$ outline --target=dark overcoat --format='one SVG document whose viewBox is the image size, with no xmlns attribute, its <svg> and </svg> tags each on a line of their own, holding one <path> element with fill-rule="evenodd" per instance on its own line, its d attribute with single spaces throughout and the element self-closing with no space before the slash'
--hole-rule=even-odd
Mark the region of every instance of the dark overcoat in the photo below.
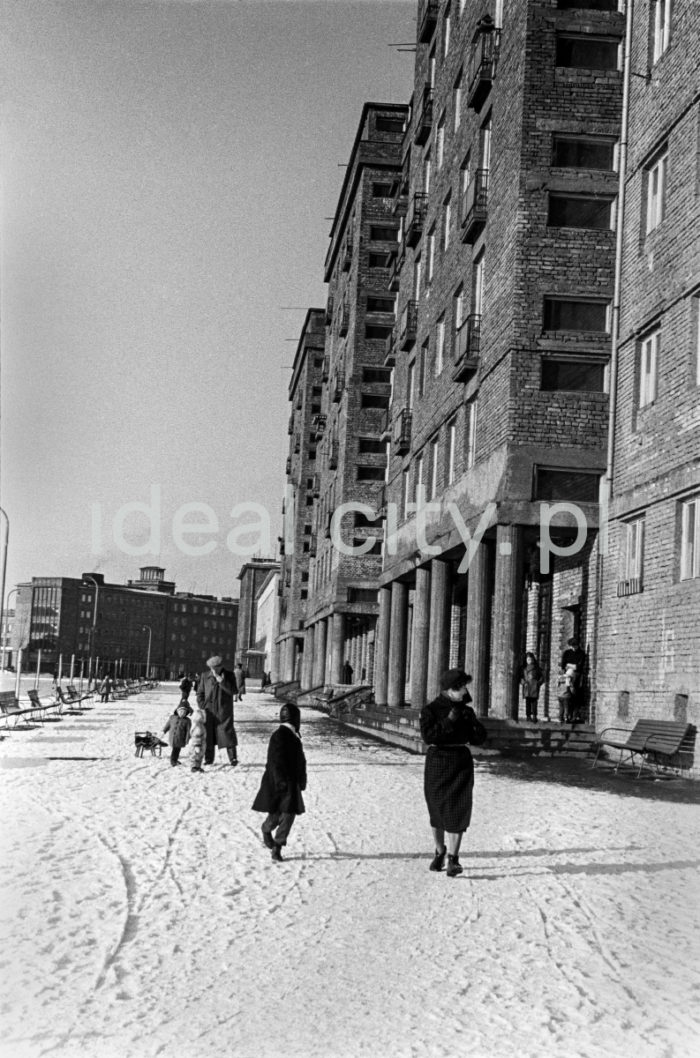
<svg viewBox="0 0 700 1058">
<path fill-rule="evenodd" d="M 470 826 L 474 776 L 473 761 L 467 743 L 479 745 L 485 741 L 487 732 L 470 706 L 463 704 L 456 719 L 449 717 L 455 703 L 442 694 L 423 708 L 420 715 L 421 734 L 428 747 L 426 755 L 424 778 L 424 791 L 432 827 L 454 833 L 462 832 Z"/>
<path fill-rule="evenodd" d="M 229 670 L 222 669 L 223 681 L 219 684 L 209 669 L 200 676 L 197 692 L 197 702 L 205 710 L 206 720 L 206 735 L 208 747 L 233 748 L 237 747 L 237 737 L 234 726 L 234 716 L 233 697 L 236 692 L 236 683 L 234 674 Z"/>
<path fill-rule="evenodd" d="M 301 740 L 295 732 L 285 725 L 281 725 L 271 736 L 268 747 L 266 767 L 262 778 L 260 787 L 252 806 L 253 810 L 267 813 L 278 812 L 298 815 L 305 813 L 305 807 L 301 792 L 307 787 L 306 762 Z"/>
</svg>

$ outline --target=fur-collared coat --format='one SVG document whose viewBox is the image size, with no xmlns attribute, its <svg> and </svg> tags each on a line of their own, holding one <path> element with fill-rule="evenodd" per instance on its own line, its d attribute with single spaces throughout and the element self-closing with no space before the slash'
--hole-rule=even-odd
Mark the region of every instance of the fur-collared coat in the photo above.
<svg viewBox="0 0 700 1058">
<path fill-rule="evenodd" d="M 267 813 L 278 812 L 299 815 L 306 811 L 302 795 L 307 783 L 306 762 L 300 737 L 288 725 L 282 724 L 272 735 L 269 741 L 266 766 L 258 793 L 252 805 L 253 810 Z"/>
<path fill-rule="evenodd" d="M 233 671 L 222 669 L 223 680 L 220 685 L 209 669 L 200 676 L 197 691 L 197 702 L 207 713 L 207 739 L 211 746 L 215 745 L 219 748 L 236 748 L 237 738 L 234 726 L 234 715 L 233 698 L 236 693 L 236 681 Z"/>
</svg>

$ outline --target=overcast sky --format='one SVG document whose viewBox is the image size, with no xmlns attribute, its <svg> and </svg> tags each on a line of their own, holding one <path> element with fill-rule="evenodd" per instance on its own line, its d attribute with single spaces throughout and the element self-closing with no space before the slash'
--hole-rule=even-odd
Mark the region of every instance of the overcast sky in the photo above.
<svg viewBox="0 0 700 1058">
<path fill-rule="evenodd" d="M 364 101 L 406 102 L 412 90 L 414 55 L 394 47 L 415 39 L 416 0 L 253 0 L 65 0 L 0 0 L 2 251 L 2 424 L 1 503 L 11 521 L 6 591 L 31 576 L 75 576 L 98 569 L 113 581 L 137 576 L 140 564 L 160 564 L 181 590 L 237 595 L 236 573 L 244 559 L 233 555 L 228 537 L 245 519 L 231 513 L 238 504 L 258 503 L 270 513 L 273 545 L 279 532 L 287 440 L 287 384 L 305 307 L 325 305 L 323 266 L 332 216 Z M 178 534 L 172 522 L 179 510 L 182 524 L 207 523 L 206 535 Z M 254 545 L 261 533 L 237 541 Z"/>
</svg>

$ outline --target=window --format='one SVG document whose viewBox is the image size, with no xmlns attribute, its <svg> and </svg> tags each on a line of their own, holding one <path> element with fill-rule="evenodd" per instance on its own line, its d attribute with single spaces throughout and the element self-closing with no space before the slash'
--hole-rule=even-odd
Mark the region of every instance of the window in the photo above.
<svg viewBox="0 0 700 1058">
<path fill-rule="evenodd" d="M 461 122 L 462 88 L 463 71 L 461 68 L 453 86 L 453 128 L 456 133 Z"/>
<path fill-rule="evenodd" d="M 434 88 L 435 84 L 436 70 L 436 53 L 434 45 L 429 54 L 428 73 L 428 81 L 430 88 Z"/>
<path fill-rule="evenodd" d="M 356 468 L 356 481 L 384 481 L 385 477 L 385 470 L 383 467 L 358 465 Z"/>
<path fill-rule="evenodd" d="M 643 564 L 644 518 L 640 517 L 622 525 L 622 541 L 620 578 L 625 584 L 625 593 L 629 594 L 633 591 L 641 591 Z"/>
<path fill-rule="evenodd" d="M 451 32 L 451 9 L 448 3 L 444 15 L 442 29 L 442 56 L 443 60 L 446 58 L 449 52 Z"/>
<path fill-rule="evenodd" d="M 603 392 L 605 387 L 605 371 L 606 365 L 604 361 L 582 360 L 566 357 L 559 358 L 554 357 L 543 359 L 541 370 L 541 391 L 553 391 L 562 390 L 576 392 Z"/>
<path fill-rule="evenodd" d="M 424 482 L 423 478 L 424 470 L 424 458 L 422 452 L 416 459 L 415 465 L 414 484 L 414 501 L 417 506 L 422 506 L 424 502 Z"/>
<path fill-rule="evenodd" d="M 360 511 L 355 511 L 353 524 L 355 528 L 377 528 L 377 519 L 368 517 L 367 515 Z"/>
<path fill-rule="evenodd" d="M 558 0 L 558 8 L 563 10 L 574 9 L 582 9 L 604 11 L 618 11 L 618 0 Z"/>
<path fill-rule="evenodd" d="M 387 297 L 367 296 L 367 312 L 393 313 L 395 306 L 395 299 L 392 297 Z"/>
<path fill-rule="evenodd" d="M 370 241 L 397 241 L 397 227 L 391 226 L 372 225 L 370 228 Z"/>
<path fill-rule="evenodd" d="M 419 300 L 421 289 L 422 267 L 422 263 L 420 255 L 417 255 L 414 261 L 413 278 L 413 300 Z"/>
<path fill-rule="evenodd" d="M 612 216 L 612 198 L 608 197 L 567 195 L 550 193 L 549 200 L 548 226 L 555 227 L 567 227 L 587 229 L 610 229 Z"/>
<path fill-rule="evenodd" d="M 611 171 L 615 168 L 615 154 L 616 142 L 613 138 L 601 139 L 561 134 L 554 134 L 553 139 L 552 165 L 557 167 Z"/>
<path fill-rule="evenodd" d="M 371 383 L 390 384 L 391 380 L 391 369 L 380 367 L 363 367 L 362 372 L 362 379 L 363 383 Z"/>
<path fill-rule="evenodd" d="M 653 63 L 656 63 L 669 46 L 671 27 L 671 12 L 672 0 L 655 0 L 652 6 L 653 24 L 652 31 L 653 35 L 652 58 Z"/>
<path fill-rule="evenodd" d="M 700 577 L 700 497 L 695 497 L 681 504 L 681 544 L 680 567 L 680 579 L 685 580 Z"/>
<path fill-rule="evenodd" d="M 372 324 L 366 324 L 364 332 L 365 338 L 369 340 L 380 340 L 384 341 L 388 337 L 392 330 L 392 327 L 388 325 Z"/>
<path fill-rule="evenodd" d="M 408 518 L 409 492 L 409 468 L 405 468 L 402 472 L 402 490 L 401 494 L 402 500 L 401 505 L 404 519 Z"/>
<path fill-rule="evenodd" d="M 361 409 L 386 409 L 389 405 L 390 398 L 388 394 L 379 394 L 362 392 L 361 397 Z"/>
<path fill-rule="evenodd" d="M 648 233 L 657 227 L 664 219 L 668 163 L 668 150 L 665 150 L 648 168 L 646 172 L 647 194 L 646 231 Z"/>
<path fill-rule="evenodd" d="M 534 500 L 551 502 L 562 501 L 596 503 L 599 498 L 599 486 L 600 474 L 596 472 L 585 472 L 536 466 L 535 475 Z"/>
<path fill-rule="evenodd" d="M 474 464 L 475 460 L 476 446 L 476 436 L 477 408 L 476 399 L 473 399 L 465 404 L 465 463 L 467 468 L 471 468 Z"/>
<path fill-rule="evenodd" d="M 368 255 L 368 268 L 384 268 L 388 267 L 388 255 L 379 253 L 370 252 Z"/>
<path fill-rule="evenodd" d="M 641 340 L 639 350 L 639 409 L 653 403 L 656 397 L 657 384 L 658 356 L 660 345 L 660 329 L 658 328 Z"/>
<path fill-rule="evenodd" d="M 362 455 L 373 455 L 382 456 L 386 454 L 386 441 L 381 441 L 375 437 L 360 437 L 357 444 L 357 451 Z"/>
<path fill-rule="evenodd" d="M 391 184 L 387 183 L 372 182 L 372 198 L 386 198 L 391 197 L 392 189 Z"/>
<path fill-rule="evenodd" d="M 484 270 L 485 257 L 483 251 L 474 262 L 474 266 L 472 280 L 472 313 L 481 316 L 483 312 L 484 288 Z"/>
<path fill-rule="evenodd" d="M 444 365 L 445 331 L 445 319 L 443 314 L 437 322 L 436 329 L 436 340 L 435 359 L 434 372 L 436 377 L 440 375 L 443 369 Z"/>
<path fill-rule="evenodd" d="M 410 361 L 412 362 L 408 365 L 407 378 L 406 406 L 409 411 L 413 408 L 415 396 L 415 361 Z"/>
<path fill-rule="evenodd" d="M 393 118 L 385 116 L 377 116 L 376 121 L 376 130 L 398 134 L 402 134 L 404 129 L 403 118 Z"/>
<path fill-rule="evenodd" d="M 426 279 L 429 284 L 432 281 L 434 272 L 435 244 L 435 230 L 433 226 L 428 236 L 428 250 L 427 273 Z"/>
<path fill-rule="evenodd" d="M 585 300 L 562 298 L 544 298 L 544 331 L 586 331 L 607 333 L 609 326 L 608 315 L 609 303 L 605 301 Z"/>
<path fill-rule="evenodd" d="M 451 195 L 448 195 L 443 204 L 443 217 L 442 246 L 443 252 L 447 251 L 450 241 L 451 219 Z"/>
<path fill-rule="evenodd" d="M 596 37 L 591 35 L 571 35 L 557 34 L 556 47 L 556 66 L 571 69 L 617 70 L 619 65 L 619 42 L 617 38 Z"/>
<path fill-rule="evenodd" d="M 462 201 L 471 181 L 471 154 L 469 151 L 464 159 L 460 168 L 459 185 L 460 201 Z"/>
<path fill-rule="evenodd" d="M 425 194 L 429 193 L 431 184 L 432 160 L 431 152 L 429 149 L 424 156 L 422 170 L 422 189 Z"/>
<path fill-rule="evenodd" d="M 445 121 L 444 110 L 437 125 L 436 142 L 436 168 L 441 170 L 444 160 Z"/>
<path fill-rule="evenodd" d="M 380 538 L 374 539 L 370 548 L 366 549 L 361 557 L 365 557 L 369 555 L 382 555 L 382 542 Z M 357 537 L 353 537 L 353 546 L 356 548 L 366 545 L 367 538 Z"/>
<path fill-rule="evenodd" d="M 459 332 L 465 320 L 465 295 L 463 285 L 460 285 L 453 295 L 453 321 L 454 335 Z"/>
<path fill-rule="evenodd" d="M 429 346 L 429 341 L 427 338 L 422 345 L 420 351 L 418 365 L 418 396 L 421 397 L 425 394 L 425 386 L 427 374 L 427 369 Z"/>
<path fill-rule="evenodd" d="M 456 418 L 452 417 L 447 426 L 446 466 L 445 480 L 448 485 L 452 484 L 455 479 L 456 430 Z"/>
</svg>

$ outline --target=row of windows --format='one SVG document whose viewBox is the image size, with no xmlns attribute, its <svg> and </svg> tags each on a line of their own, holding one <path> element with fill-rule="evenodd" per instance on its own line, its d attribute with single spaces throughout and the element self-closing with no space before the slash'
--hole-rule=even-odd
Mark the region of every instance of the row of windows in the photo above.
<svg viewBox="0 0 700 1058">
<path fill-rule="evenodd" d="M 644 556 L 645 516 L 641 515 L 623 524 L 620 557 L 618 591 L 618 595 L 628 595 L 642 591 L 644 586 Z M 678 504 L 677 514 L 679 533 L 679 544 L 677 568 L 678 579 L 682 581 L 700 578 L 700 497 L 697 496 Z"/>
</svg>

